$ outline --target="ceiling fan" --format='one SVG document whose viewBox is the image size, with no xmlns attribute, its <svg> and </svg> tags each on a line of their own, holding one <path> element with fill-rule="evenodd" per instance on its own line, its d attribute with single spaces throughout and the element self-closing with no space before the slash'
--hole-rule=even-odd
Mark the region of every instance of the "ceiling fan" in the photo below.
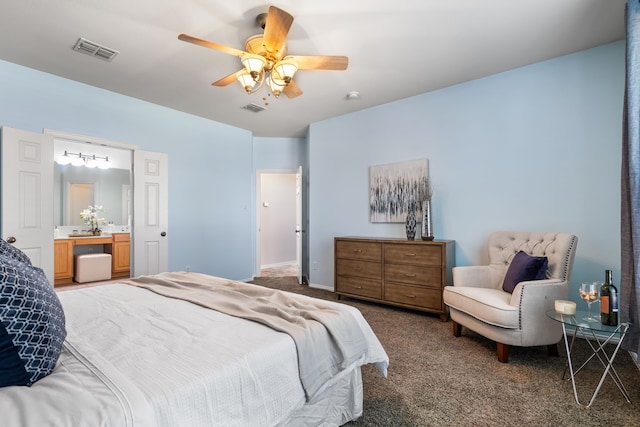
<svg viewBox="0 0 640 427">
<path fill-rule="evenodd" d="M 301 95 L 302 91 L 293 80 L 294 74 L 299 70 L 346 70 L 348 66 L 348 56 L 287 56 L 287 49 L 286 38 L 294 18 L 284 10 L 271 6 L 268 11 L 257 16 L 256 21 L 258 25 L 264 29 L 264 33 L 249 37 L 245 43 L 245 50 L 237 49 L 182 33 L 178 35 L 178 39 L 187 42 L 217 50 L 239 57 L 244 68 L 214 82 L 213 86 L 224 87 L 238 80 L 248 94 L 254 93 L 265 84 L 269 87 L 272 92 L 277 98 L 282 92 L 290 98 L 294 98 Z"/>
</svg>

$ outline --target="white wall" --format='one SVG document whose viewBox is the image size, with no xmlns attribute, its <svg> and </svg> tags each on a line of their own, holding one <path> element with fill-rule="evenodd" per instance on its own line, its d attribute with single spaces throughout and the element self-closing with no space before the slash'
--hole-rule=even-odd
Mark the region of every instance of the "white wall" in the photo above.
<svg viewBox="0 0 640 427">
<path fill-rule="evenodd" d="M 353 235 L 404 238 L 404 224 L 373 224 L 368 219 L 368 167 L 374 165 L 428 157 L 430 174 L 434 187 L 433 208 L 435 238 L 456 240 L 456 265 L 468 265 L 486 262 L 485 243 L 490 232 L 499 229 L 572 232 L 579 237 L 576 261 L 573 272 L 571 297 L 578 301 L 577 284 L 583 280 L 603 280 L 605 268 L 613 269 L 616 278 L 620 273 L 620 180 L 621 140 L 624 76 L 624 43 L 618 42 L 451 87 L 311 125 L 309 133 L 310 181 L 310 263 L 318 262 L 318 269 L 310 272 L 311 284 L 333 286 L 333 236 Z"/>
</svg>

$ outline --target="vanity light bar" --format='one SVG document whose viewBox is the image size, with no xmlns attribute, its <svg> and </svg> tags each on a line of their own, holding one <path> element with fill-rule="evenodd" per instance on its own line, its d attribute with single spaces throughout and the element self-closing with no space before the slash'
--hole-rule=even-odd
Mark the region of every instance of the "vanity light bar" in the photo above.
<svg viewBox="0 0 640 427">
<path fill-rule="evenodd" d="M 101 169 L 109 169 L 110 167 L 108 156 L 104 156 L 88 155 L 80 153 L 76 153 L 68 152 L 66 149 L 63 154 L 56 160 L 57 163 L 63 165 L 71 164 L 75 166 L 84 166 L 89 168 L 93 168 L 97 167 Z"/>
</svg>

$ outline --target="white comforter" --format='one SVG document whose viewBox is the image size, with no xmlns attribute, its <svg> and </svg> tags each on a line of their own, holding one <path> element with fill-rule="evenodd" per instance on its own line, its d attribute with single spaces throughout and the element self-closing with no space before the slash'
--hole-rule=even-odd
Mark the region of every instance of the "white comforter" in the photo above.
<svg viewBox="0 0 640 427">
<path fill-rule="evenodd" d="M 61 360 L 53 373 L 30 387 L 8 387 L 0 390 L 0 410 L 3 425 L 20 426 L 193 426 L 272 426 L 285 423 L 293 412 L 305 405 L 305 394 L 300 382 L 295 345 L 289 336 L 257 323 L 233 317 L 183 301 L 167 298 L 133 286 L 118 284 L 58 293 L 66 313 L 68 334 Z M 387 355 L 359 311 L 349 307 L 367 338 L 368 350 L 353 368 L 366 363 L 378 363 L 380 370 L 386 375 Z"/>
</svg>

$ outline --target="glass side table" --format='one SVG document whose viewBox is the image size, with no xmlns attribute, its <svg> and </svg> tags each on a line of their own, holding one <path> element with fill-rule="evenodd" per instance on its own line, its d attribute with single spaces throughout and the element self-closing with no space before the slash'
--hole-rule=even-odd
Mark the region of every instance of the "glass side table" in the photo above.
<svg viewBox="0 0 640 427">
<path fill-rule="evenodd" d="M 590 321 L 582 320 L 588 316 L 588 312 L 579 310 L 573 315 L 561 314 L 553 310 L 547 312 L 548 317 L 561 323 L 567 354 L 568 364 L 575 400 L 579 405 L 584 406 L 580 401 L 577 393 L 575 376 L 596 356 L 604 368 L 602 376 L 586 408 L 590 407 L 594 401 L 607 375 L 612 379 L 628 403 L 631 403 L 629 395 L 613 366 L 614 359 L 617 355 L 623 340 L 631 324 L 627 323 L 621 323 L 617 326 L 607 326 L 598 321 Z M 576 336 L 584 338 L 594 352 L 579 368 L 574 370 L 571 354 Z M 613 352 L 609 356 L 603 347 L 617 336 L 618 341 Z M 574 328 L 572 333 L 566 330 L 568 326 Z M 561 379 L 566 379 L 566 367 Z M 572 334 L 570 342 L 568 334 Z M 598 336 L 597 332 L 605 334 Z"/>
</svg>

